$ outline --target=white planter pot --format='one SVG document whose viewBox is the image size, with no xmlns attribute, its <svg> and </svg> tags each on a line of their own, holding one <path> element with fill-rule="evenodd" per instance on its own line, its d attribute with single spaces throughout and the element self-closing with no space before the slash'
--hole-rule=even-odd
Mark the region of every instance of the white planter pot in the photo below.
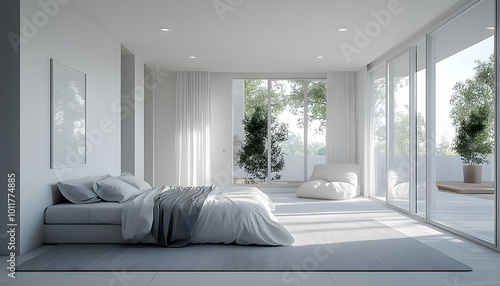
<svg viewBox="0 0 500 286">
<path fill-rule="evenodd" d="M 464 183 L 475 183 L 480 184 L 482 181 L 482 165 L 464 165 L 463 168 Z"/>
</svg>

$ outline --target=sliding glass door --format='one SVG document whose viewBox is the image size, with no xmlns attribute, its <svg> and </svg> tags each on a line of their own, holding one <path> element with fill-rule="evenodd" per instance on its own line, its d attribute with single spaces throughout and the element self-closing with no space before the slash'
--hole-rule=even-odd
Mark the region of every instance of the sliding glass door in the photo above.
<svg viewBox="0 0 500 286">
<path fill-rule="evenodd" d="M 288 184 L 297 185 L 307 180 L 311 173 L 314 165 L 325 163 L 326 155 L 326 80 L 289 80 L 234 79 L 233 84 L 233 132 L 234 136 L 233 157 L 233 183 L 238 184 L 263 184 L 284 185 Z"/>
<path fill-rule="evenodd" d="M 388 162 L 387 183 L 387 202 L 393 205 L 408 211 L 411 185 L 410 182 L 410 164 L 412 149 L 410 137 L 411 118 L 410 115 L 410 90 L 409 86 L 410 72 L 409 52 L 407 51 L 396 58 L 388 62 L 388 127 L 387 158 Z"/>
<path fill-rule="evenodd" d="M 304 141 L 304 91 L 305 85 L 304 81 L 286 80 L 269 80 L 271 101 L 270 115 L 271 122 L 270 135 L 271 141 L 267 142 L 272 146 L 268 150 L 270 156 L 269 165 L 271 168 L 271 184 L 296 184 L 304 182 Z"/>
<path fill-rule="evenodd" d="M 429 189 L 432 200 L 428 219 L 490 243 L 494 243 L 495 221 L 495 209 L 494 192 L 495 168 L 493 155 L 495 110 L 494 105 L 495 83 L 494 60 L 494 1 L 484 1 L 428 36 L 431 42 L 429 51 L 433 56 L 432 61 L 435 77 L 434 96 L 429 104 L 435 104 L 435 115 L 434 130 L 429 130 L 435 139 L 435 182 L 430 182 Z M 467 169 L 479 169 L 482 173 L 477 176 L 477 181 L 467 180 Z"/>
<path fill-rule="evenodd" d="M 432 223 L 483 243 L 493 245 L 498 244 L 496 236 L 497 230 L 496 218 L 500 215 L 496 201 L 496 162 L 500 160 L 495 156 L 495 124 L 497 120 L 495 62 L 495 0 L 484 0 L 473 5 L 449 21 L 399 53 L 400 54 L 368 70 L 369 92 L 372 104 L 371 147 L 371 195 L 407 212 L 420 216 Z"/>
</svg>

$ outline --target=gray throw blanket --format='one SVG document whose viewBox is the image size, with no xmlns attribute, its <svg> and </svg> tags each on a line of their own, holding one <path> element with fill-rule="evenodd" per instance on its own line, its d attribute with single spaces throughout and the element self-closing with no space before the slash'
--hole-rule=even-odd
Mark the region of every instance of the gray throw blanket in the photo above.
<svg viewBox="0 0 500 286">
<path fill-rule="evenodd" d="M 186 246 L 189 242 L 192 236 L 192 230 L 198 219 L 202 207 L 208 195 L 212 190 L 213 186 L 204 186 L 202 187 L 172 187 L 163 191 L 154 198 L 153 219 L 153 224 L 151 233 L 157 242 L 163 246 L 179 247 Z"/>
</svg>

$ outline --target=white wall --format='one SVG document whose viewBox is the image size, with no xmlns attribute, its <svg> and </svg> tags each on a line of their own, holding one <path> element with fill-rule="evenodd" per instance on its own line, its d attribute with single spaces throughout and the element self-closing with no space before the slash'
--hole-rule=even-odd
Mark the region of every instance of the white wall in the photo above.
<svg viewBox="0 0 500 286">
<path fill-rule="evenodd" d="M 154 174 L 156 186 L 171 185 L 175 184 L 176 165 L 175 148 L 175 131 L 176 109 L 176 75 L 174 72 L 170 73 L 160 73 L 154 76 L 158 85 L 155 89 L 154 120 L 155 120 L 154 129 L 155 167 Z"/>
<path fill-rule="evenodd" d="M 62 199 L 54 183 L 58 181 L 108 173 L 116 176 L 120 171 L 120 44 L 111 38 L 106 32 L 70 4 L 61 5 L 59 12 L 55 16 L 47 18 L 48 22 L 29 38 L 28 42 L 21 45 L 21 90 L 20 94 L 21 146 L 21 191 L 19 216 L 20 220 L 20 252 L 24 253 L 40 245 L 42 241 L 43 214 L 46 207 Z M 49 61 L 51 57 L 87 73 L 87 135 L 94 134 L 93 143 L 87 145 L 87 162 L 86 166 L 62 169 L 50 169 L 50 126 Z M 38 5 L 38 1 L 21 0 L 21 17 L 31 21 L 36 12 L 40 15 L 43 11 Z"/>
<path fill-rule="evenodd" d="M 232 157 L 233 135 L 232 102 L 232 80 L 236 75 L 229 73 L 211 73 L 210 92 L 212 102 L 211 107 L 211 157 L 212 179 L 213 183 L 220 186 L 226 186 L 232 183 Z"/>
<path fill-rule="evenodd" d="M 134 175 L 139 178 L 144 179 L 144 102 L 145 98 L 144 83 L 144 62 L 135 55 L 134 64 L 135 86 L 134 92 L 135 96 L 135 120 L 134 124 L 135 132 L 135 150 L 134 157 L 135 155 Z"/>
<path fill-rule="evenodd" d="M 134 90 L 135 86 L 135 57 L 132 55 L 121 55 L 121 107 L 122 111 L 121 122 L 121 172 L 128 172 L 134 175 L 135 171 L 135 103 L 135 94 Z"/>
<path fill-rule="evenodd" d="M 144 85 L 144 62 L 133 54 L 127 55 L 122 54 L 121 61 L 121 85 L 122 107 L 122 122 L 121 131 L 122 143 L 121 160 L 122 158 L 121 169 L 122 172 L 128 172 L 143 180 L 144 176 L 144 102 L 145 98 Z"/>
<path fill-rule="evenodd" d="M 154 148 L 155 144 L 155 140 L 154 125 L 155 127 L 154 116 L 155 96 L 154 71 L 146 65 L 144 67 L 144 73 L 145 77 L 144 82 L 144 90 L 145 94 L 144 105 L 144 180 L 148 182 L 152 186 L 156 185 L 155 182 L 154 170 L 155 160 Z"/>
<path fill-rule="evenodd" d="M 242 123 L 244 119 L 245 101 L 245 79 L 236 79 L 232 81 L 232 103 L 233 125 L 233 137 L 238 136 L 240 140 L 244 140 L 244 124 Z"/>
</svg>

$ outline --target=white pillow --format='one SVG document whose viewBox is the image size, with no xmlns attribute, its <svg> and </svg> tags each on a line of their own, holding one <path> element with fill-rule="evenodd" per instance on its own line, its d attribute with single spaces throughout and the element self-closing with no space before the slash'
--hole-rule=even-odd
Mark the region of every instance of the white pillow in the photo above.
<svg viewBox="0 0 500 286">
<path fill-rule="evenodd" d="M 316 180 L 325 180 L 331 182 L 344 182 L 352 184 L 357 190 L 358 184 L 358 175 L 360 170 L 359 165 L 353 164 L 342 164 L 319 164 L 314 166 L 313 173 L 309 179 L 309 181 Z"/>
<path fill-rule="evenodd" d="M 93 185 L 94 191 L 99 197 L 105 201 L 116 202 L 122 203 L 126 201 L 143 193 L 144 192 L 127 183 L 121 180 L 110 176 L 94 182 Z"/>
<path fill-rule="evenodd" d="M 87 177 L 80 179 L 72 180 L 57 182 L 57 185 L 62 195 L 69 201 L 75 204 L 95 203 L 100 201 L 99 197 L 96 194 L 93 189 L 93 183 L 95 180 L 99 180 L 109 175 L 92 177 Z"/>
<path fill-rule="evenodd" d="M 134 176 L 131 174 L 127 172 L 123 172 L 120 176 L 116 177 L 116 178 L 129 184 L 133 186 L 142 191 L 145 191 L 152 188 L 148 183 L 143 180 L 139 178 Z"/>
</svg>

